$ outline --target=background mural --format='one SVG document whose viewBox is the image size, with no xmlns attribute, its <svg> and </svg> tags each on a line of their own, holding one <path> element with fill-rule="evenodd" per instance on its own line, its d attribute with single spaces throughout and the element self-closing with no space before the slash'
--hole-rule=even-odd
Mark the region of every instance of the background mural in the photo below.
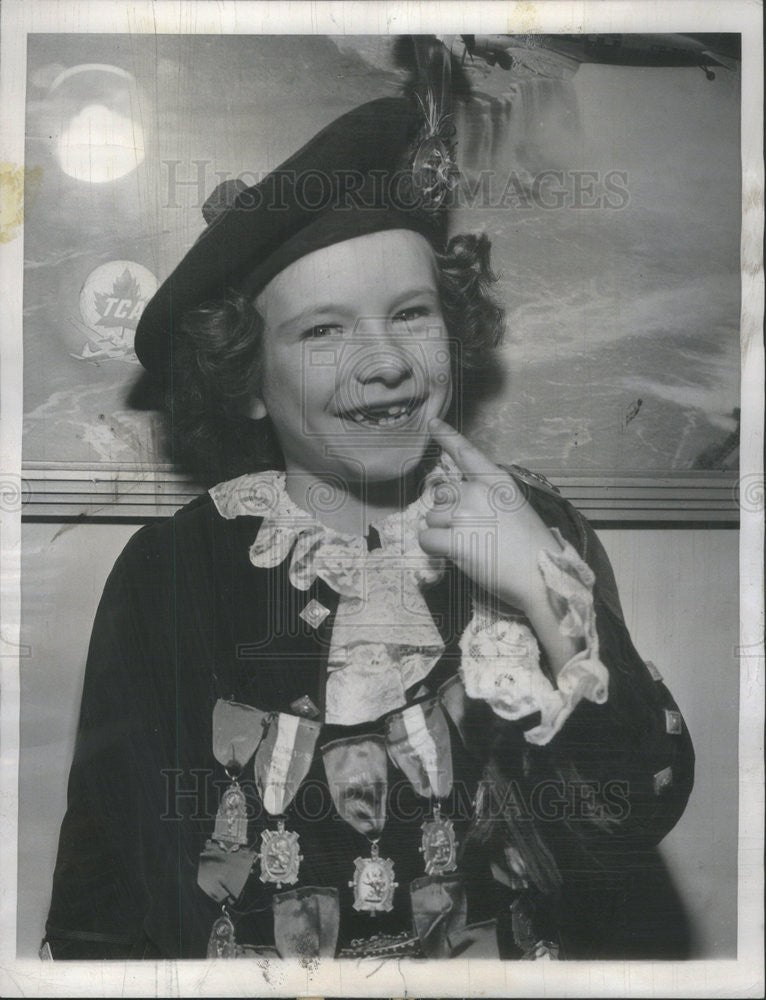
<svg viewBox="0 0 766 1000">
<path fill-rule="evenodd" d="M 460 63 L 464 97 L 455 115 L 464 180 L 455 230 L 483 228 L 491 235 L 509 332 L 494 395 L 482 404 L 471 432 L 495 456 L 547 472 L 661 472 L 737 468 L 739 401 L 739 68 L 735 36 L 607 36 L 467 36 L 444 40 Z M 400 91 L 406 72 L 400 47 L 389 37 L 93 35 L 30 35 L 28 52 L 24 320 L 25 462 L 35 465 L 140 469 L 168 468 L 155 400 L 146 394 L 131 342 L 143 304 L 203 228 L 201 204 L 221 179 L 240 176 L 249 184 L 274 167 L 323 125 L 364 100 Z"/>
</svg>

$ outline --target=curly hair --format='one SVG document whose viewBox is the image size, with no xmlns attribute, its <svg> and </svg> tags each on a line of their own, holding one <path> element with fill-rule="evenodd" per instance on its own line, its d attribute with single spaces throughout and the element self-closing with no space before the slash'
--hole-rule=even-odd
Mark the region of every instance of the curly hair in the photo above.
<svg viewBox="0 0 766 1000">
<path fill-rule="evenodd" d="M 252 300 L 238 292 L 230 292 L 225 299 L 207 302 L 184 315 L 174 344 L 172 374 L 167 401 L 170 437 L 175 465 L 194 474 L 201 483 L 208 485 L 263 468 L 282 468 L 283 458 L 268 417 L 257 422 L 244 414 L 259 380 L 259 360 L 264 323 Z M 467 382 L 481 384 L 482 374 L 492 367 L 492 353 L 502 340 L 504 330 L 504 312 L 490 291 L 496 279 L 490 265 L 490 242 L 486 235 L 463 234 L 452 237 L 444 253 L 435 252 L 438 272 L 438 286 L 447 332 L 456 347 L 451 354 L 456 401 L 466 394 Z"/>
</svg>

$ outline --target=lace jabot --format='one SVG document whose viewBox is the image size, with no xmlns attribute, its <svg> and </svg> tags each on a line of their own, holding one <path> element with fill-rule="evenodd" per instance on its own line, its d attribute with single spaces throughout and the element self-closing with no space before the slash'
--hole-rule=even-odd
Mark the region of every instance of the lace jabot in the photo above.
<svg viewBox="0 0 766 1000">
<path fill-rule="evenodd" d="M 287 493 L 284 472 L 268 471 L 243 476 L 215 486 L 209 492 L 220 515 L 227 519 L 250 515 L 263 519 L 248 553 L 254 566 L 273 569 L 289 558 L 289 580 L 296 589 L 306 591 L 318 577 L 339 595 L 328 660 L 325 722 L 348 725 L 375 720 L 406 704 L 406 691 L 426 676 L 441 656 L 445 648 L 421 590 L 441 579 L 445 568 L 444 560 L 427 555 L 418 545 L 418 534 L 438 486 L 461 476 L 449 457 L 445 455 L 427 477 L 421 494 L 411 505 L 372 524 L 380 537 L 380 547 L 369 552 L 365 538 L 329 529 L 316 517 L 294 503 Z M 580 639 L 584 648 L 560 669 L 555 686 L 541 668 L 538 640 L 525 617 L 504 614 L 475 603 L 473 616 L 460 641 L 462 658 L 460 673 L 468 697 L 484 699 L 500 717 L 515 721 L 540 711 L 540 723 L 524 733 L 529 743 L 546 744 L 553 738 L 582 698 L 602 704 L 608 698 L 608 671 L 600 660 L 593 599 L 594 573 L 554 527 L 558 551 L 541 550 L 537 561 L 563 634 Z M 326 498 L 316 495 L 317 507 Z"/>
<path fill-rule="evenodd" d="M 250 549 L 250 561 L 258 567 L 275 567 L 289 557 L 289 580 L 298 590 L 308 590 L 318 576 L 340 595 L 329 650 L 325 721 L 349 725 L 372 720 L 405 704 L 407 690 L 428 674 L 443 652 L 444 644 L 423 597 L 422 588 L 438 581 L 444 572 L 444 560 L 428 556 L 418 545 L 418 532 L 431 505 L 434 488 L 454 474 L 443 461 L 427 476 L 422 494 L 404 510 L 387 516 L 372 524 L 380 539 L 380 547 L 369 552 L 365 538 L 332 530 L 292 501 L 286 490 L 284 472 L 270 471 L 249 475 L 215 486 L 210 493 L 218 511 L 226 519 L 248 514 L 264 518 Z M 323 497 L 316 495 L 318 508 Z"/>
</svg>

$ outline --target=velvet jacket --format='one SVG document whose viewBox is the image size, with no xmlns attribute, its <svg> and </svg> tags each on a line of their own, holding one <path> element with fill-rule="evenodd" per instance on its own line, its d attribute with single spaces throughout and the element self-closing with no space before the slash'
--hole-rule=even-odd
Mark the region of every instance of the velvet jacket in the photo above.
<svg viewBox="0 0 766 1000">
<path fill-rule="evenodd" d="M 304 593 L 290 586 L 286 562 L 270 570 L 254 567 L 247 556 L 261 519 L 247 516 L 224 520 L 206 495 L 190 503 L 170 519 L 141 528 L 124 549 L 108 579 L 94 625 L 46 933 L 54 958 L 204 958 L 210 928 L 221 909 L 197 885 L 197 865 L 228 779 L 212 752 L 212 709 L 218 697 L 272 711 L 295 712 L 291 706 L 306 695 L 322 712 L 329 643 L 338 596 L 321 579 Z M 694 756 L 689 735 L 666 685 L 637 655 L 626 630 L 612 570 L 603 549 L 584 517 L 533 475 L 514 469 L 516 480 L 546 524 L 558 529 L 596 573 L 594 596 L 602 660 L 609 670 L 609 697 L 604 705 L 582 701 L 550 744 L 535 747 L 524 739 L 526 725 L 500 720 L 483 701 L 472 702 L 467 722 L 468 746 L 452 728 L 454 789 L 443 810 L 455 824 L 468 900 L 468 921 L 497 919 L 502 957 L 519 957 L 508 916 L 519 885 L 508 864 L 508 845 L 523 859 L 529 898 L 544 936 L 560 943 L 562 958 L 684 957 L 689 944 L 687 917 L 655 847 L 680 818 L 693 785 Z M 428 805 L 389 764 L 389 817 L 380 843 L 381 855 L 393 859 L 398 883 L 392 912 L 371 917 L 351 909 L 353 858 L 368 852 L 366 842 L 333 809 L 319 753 L 288 815 L 288 826 L 300 834 L 302 861 L 299 885 L 336 886 L 340 894 L 340 946 L 357 937 L 411 927 L 408 884 L 424 872 L 418 848 Z M 444 654 L 424 682 L 430 694 L 459 669 L 458 641 L 471 615 L 469 582 L 454 568 L 423 595 L 445 642 Z M 273 945 L 272 887 L 252 875 L 232 910 L 239 941 Z M 252 784 L 243 783 L 251 810 L 250 839 L 270 824 Z M 331 610 L 318 629 L 306 624 L 298 614 L 313 597 Z M 381 731 L 371 724 L 355 727 L 325 726 L 319 743 L 358 731 Z M 478 786 L 482 786 L 480 818 L 475 818 Z"/>
</svg>

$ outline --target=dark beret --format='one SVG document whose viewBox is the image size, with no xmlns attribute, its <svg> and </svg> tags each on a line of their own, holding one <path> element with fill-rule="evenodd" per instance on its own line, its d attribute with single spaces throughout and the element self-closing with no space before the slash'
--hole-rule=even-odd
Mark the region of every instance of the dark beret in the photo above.
<svg viewBox="0 0 766 1000">
<path fill-rule="evenodd" d="M 232 288 L 255 296 L 284 267 L 310 252 L 353 237 L 392 228 L 408 228 L 423 234 L 437 248 L 443 246 L 446 234 L 446 215 L 439 195 L 434 203 L 432 190 L 425 191 L 413 173 L 413 165 L 428 159 L 431 148 L 422 113 L 406 98 L 391 97 L 373 101 L 350 111 L 328 125 L 278 168 L 252 187 L 230 181 L 218 187 L 202 210 L 209 225 L 146 306 L 136 330 L 135 351 L 144 367 L 160 376 L 169 372 L 173 341 L 184 313 L 208 300 L 224 298 Z"/>
</svg>

